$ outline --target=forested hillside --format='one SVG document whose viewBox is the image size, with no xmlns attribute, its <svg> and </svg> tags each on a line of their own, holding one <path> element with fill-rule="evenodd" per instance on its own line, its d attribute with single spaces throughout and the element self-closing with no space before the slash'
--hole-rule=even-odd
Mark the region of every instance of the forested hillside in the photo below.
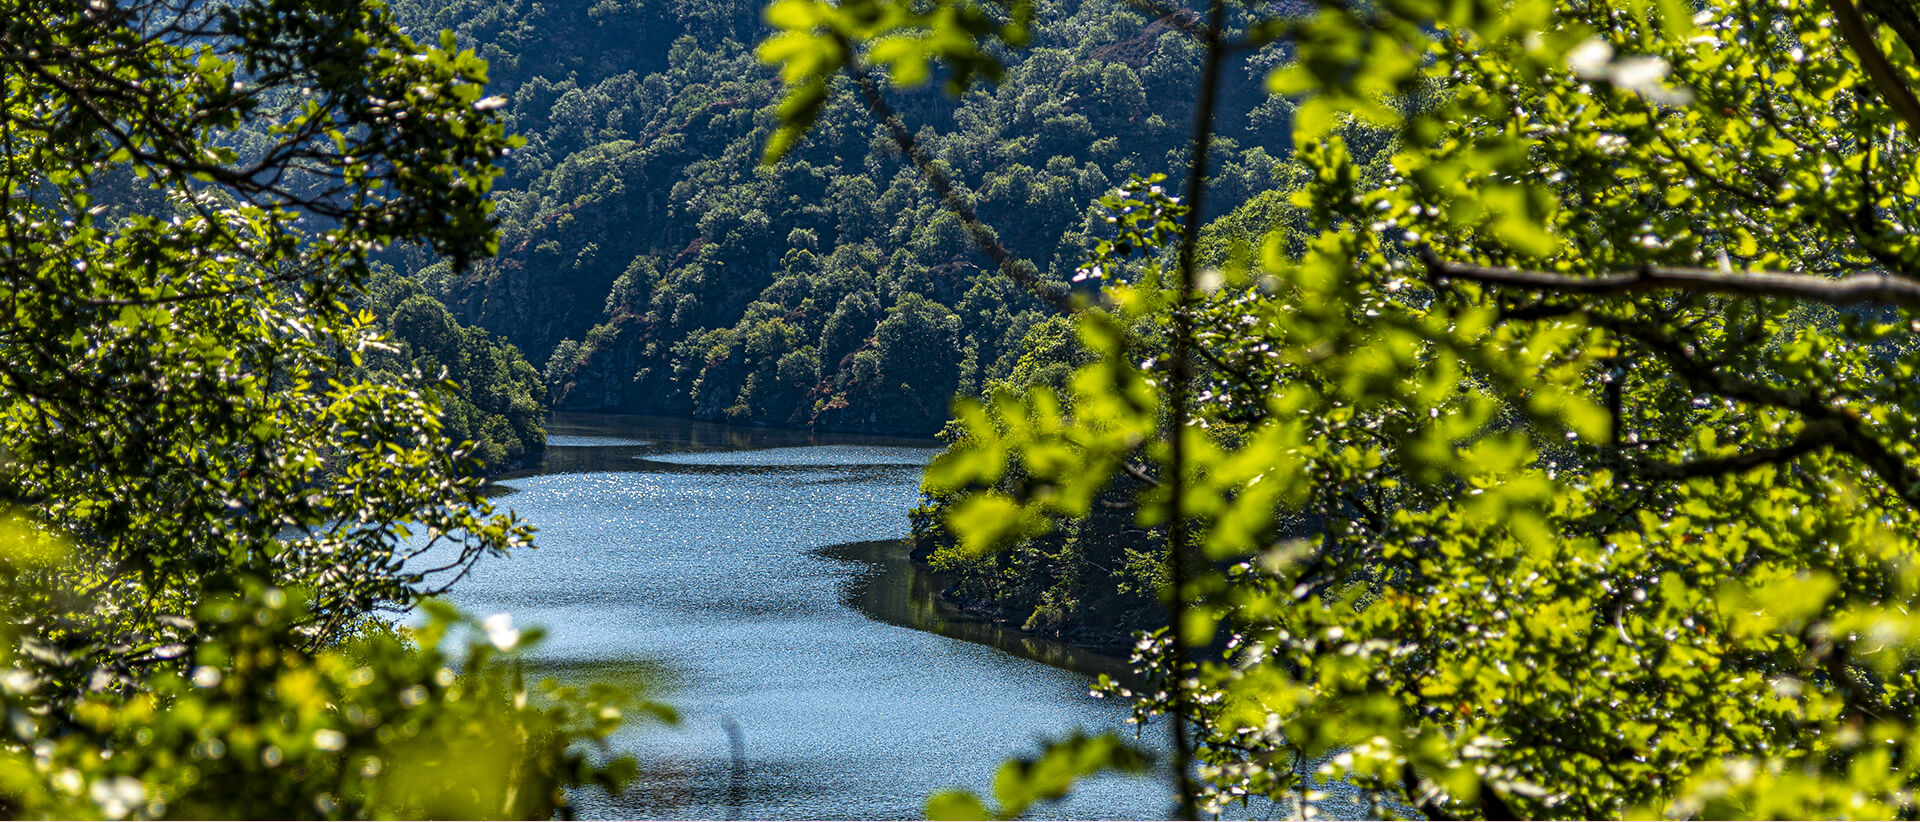
<svg viewBox="0 0 1920 822">
<path fill-rule="evenodd" d="M 505 97 L 506 122 L 527 143 L 510 156 L 498 195 L 502 254 L 459 275 L 423 253 L 394 260 L 461 319 L 503 335 L 543 369 L 557 408 L 691 414 L 701 418 L 927 434 L 946 422 L 950 397 L 1012 372 L 1025 331 L 1046 315 L 1040 302 L 991 270 L 954 216 L 945 211 L 849 86 L 838 89 L 811 135 L 776 165 L 760 165 L 779 92 L 774 73 L 751 53 L 764 28 L 759 3 L 743 0 L 680 5 L 642 2 L 409 2 L 398 4 L 403 18 L 419 30 L 453 29 L 491 63 L 489 90 Z M 1200 47 L 1179 30 L 1191 16 L 1146 17 L 1120 2 L 1038 3 L 1033 48 L 1010 56 L 1004 81 L 952 101 L 931 87 L 891 95 L 907 124 L 969 189 L 980 212 L 1014 253 L 1041 265 L 1043 278 L 1067 283 L 1088 249 L 1089 204 L 1130 177 L 1182 166 Z M 1270 48 L 1237 64 L 1223 96 L 1216 203 L 1222 211 L 1274 185 L 1290 128 L 1289 104 L 1257 87 L 1279 52 Z"/>
<path fill-rule="evenodd" d="M 368 354 L 365 364 L 371 380 L 388 384 L 422 378 L 438 386 L 446 434 L 455 443 L 471 443 L 471 453 L 484 471 L 495 472 L 528 464 L 544 451 L 546 403 L 540 376 L 518 349 L 485 329 L 459 323 L 440 302 L 411 279 L 384 268 L 367 287 L 367 308 L 379 319 L 380 329 L 388 335 L 387 345 Z"/>
</svg>

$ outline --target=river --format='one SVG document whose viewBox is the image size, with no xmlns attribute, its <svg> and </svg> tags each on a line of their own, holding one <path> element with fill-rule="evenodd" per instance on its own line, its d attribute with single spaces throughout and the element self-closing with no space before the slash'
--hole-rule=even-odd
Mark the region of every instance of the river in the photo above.
<svg viewBox="0 0 1920 822">
<path fill-rule="evenodd" d="M 535 470 L 505 477 L 499 503 L 539 526 L 538 548 L 481 564 L 450 598 L 474 614 L 510 613 L 517 624 L 542 626 L 549 632 L 529 664 L 565 679 L 605 679 L 640 688 L 680 712 L 679 725 L 629 724 L 613 742 L 642 761 L 640 786 L 620 796 L 584 793 L 574 799 L 582 816 L 604 818 L 916 818 L 931 792 L 961 786 L 989 796 L 993 774 L 1004 758 L 1037 752 L 1040 741 L 1076 730 L 1129 732 L 1126 706 L 1090 697 L 1088 671 L 1112 667 L 1116 661 L 945 615 L 930 605 L 926 578 L 897 560 L 895 540 L 907 534 L 922 466 L 934 453 L 935 442 L 720 426 L 658 418 L 558 415 L 550 424 L 550 451 Z M 1048 817 L 1153 819 L 1169 812 L 1166 775 L 1093 779 L 1063 802 L 1038 810 Z M 737 770 L 727 725 L 737 728 L 743 754 Z M 1146 742 L 1159 748 L 1157 723 Z"/>
</svg>

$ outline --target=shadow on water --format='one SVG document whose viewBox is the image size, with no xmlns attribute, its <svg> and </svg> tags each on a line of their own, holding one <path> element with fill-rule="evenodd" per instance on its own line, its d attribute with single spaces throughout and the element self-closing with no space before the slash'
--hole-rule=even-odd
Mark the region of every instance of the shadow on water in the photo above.
<svg viewBox="0 0 1920 822">
<path fill-rule="evenodd" d="M 917 466 L 914 453 L 938 447 L 938 441 L 879 435 L 821 434 L 805 430 L 730 426 L 677 418 L 555 413 L 550 421 L 550 448 L 533 469 L 503 476 L 502 480 L 557 473 L 620 472 L 703 475 L 752 474 L 818 474 L 824 469 L 836 472 L 814 482 L 838 482 Z M 1134 678 L 1124 657 L 1029 634 L 953 607 L 939 595 L 950 581 L 908 558 L 909 544 L 903 540 L 878 540 L 834 545 L 814 551 L 824 558 L 860 564 L 865 570 L 848 578 L 842 596 L 847 606 L 876 621 L 979 644 L 1037 662 L 1091 676 L 1106 674 L 1125 682 Z M 844 449 L 856 447 L 857 463 L 814 458 L 810 450 Z M 755 452 L 767 452 L 767 459 L 755 460 Z M 496 486 L 504 496 L 512 489 Z"/>
<path fill-rule="evenodd" d="M 877 621 L 991 647 L 1009 654 L 1092 677 L 1105 674 L 1124 684 L 1138 687 L 1141 681 L 1124 658 L 1022 632 L 951 606 L 939 594 L 950 582 L 942 575 L 910 560 L 910 544 L 907 540 L 876 540 L 842 544 L 815 550 L 818 556 L 865 565 L 866 572 L 846 580 L 842 600 L 849 607 Z M 1365 819 L 1374 811 L 1364 794 L 1349 784 L 1329 781 L 1310 775 L 1324 759 L 1305 769 L 1312 790 L 1322 795 L 1315 807 L 1317 817 L 1332 819 Z M 1259 800 L 1248 806 L 1223 809 L 1220 819 L 1290 818 L 1295 806 L 1290 797 L 1277 801 Z M 1399 818 L 1418 818 L 1413 809 L 1397 803 L 1386 805 Z M 1150 733 L 1159 734 L 1164 726 L 1155 725 Z"/>
<path fill-rule="evenodd" d="M 594 472 L 716 474 L 735 473 L 745 468 L 760 473 L 803 473 L 827 467 L 875 467 L 874 461 L 862 461 L 836 466 L 805 460 L 789 462 L 786 458 L 763 465 L 741 457 L 757 451 L 853 446 L 884 452 L 937 449 L 941 443 L 930 438 L 826 433 L 795 429 L 735 426 L 679 418 L 575 413 L 554 413 L 548 421 L 549 447 L 536 465 L 495 477 L 496 483 L 540 475 Z M 881 465 L 906 465 L 906 460 L 886 459 Z"/>
<path fill-rule="evenodd" d="M 848 579 L 844 592 L 846 605 L 878 621 L 984 645 L 1043 664 L 1092 676 L 1106 674 L 1123 683 L 1135 679 L 1125 658 L 1018 631 L 985 618 L 959 610 L 943 600 L 939 593 L 950 583 L 942 575 L 909 560 L 909 542 L 900 539 L 843 544 L 820 549 L 816 553 L 827 558 L 866 564 L 868 572 Z"/>
</svg>

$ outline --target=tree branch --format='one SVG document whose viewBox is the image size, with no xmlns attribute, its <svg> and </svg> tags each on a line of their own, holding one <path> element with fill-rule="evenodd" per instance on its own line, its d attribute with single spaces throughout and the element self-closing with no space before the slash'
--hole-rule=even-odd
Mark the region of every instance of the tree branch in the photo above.
<svg viewBox="0 0 1920 822">
<path fill-rule="evenodd" d="M 1161 483 L 1145 470 L 1131 463 L 1122 461 L 1120 465 L 1124 473 L 1136 480 L 1151 487 L 1160 487 Z"/>
<path fill-rule="evenodd" d="M 1419 252 L 1431 276 L 1573 294 L 1614 295 L 1650 291 L 1685 291 L 1753 298 L 1782 297 L 1832 305 L 1880 304 L 1920 311 L 1920 282 L 1884 271 L 1854 274 L 1836 279 L 1799 272 L 1727 272 L 1710 269 L 1644 265 L 1635 270 L 1588 276 L 1450 262 L 1439 259 L 1428 247 Z"/>
<path fill-rule="evenodd" d="M 1910 504 L 1920 506 L 1920 469 L 1875 436 L 1868 423 L 1847 409 L 1837 408 L 1805 389 L 1785 387 L 1748 380 L 1724 368 L 1698 361 L 1688 349 L 1657 326 L 1608 320 L 1602 323 L 1641 342 L 1658 355 L 1689 385 L 1719 396 L 1791 410 L 1808 420 L 1808 428 L 1832 426 L 1834 430 L 1829 444 L 1850 453 L 1888 484 L 1890 490 Z"/>
<path fill-rule="evenodd" d="M 877 81 L 854 59 L 848 59 L 846 66 L 871 114 L 884 125 L 897 146 L 909 159 L 949 211 L 959 218 L 976 245 L 997 269 L 1055 310 L 1063 314 L 1074 313 L 1074 305 L 1061 284 L 1044 280 L 1026 263 L 1003 245 L 948 176 L 934 163 L 886 100 Z M 857 54 L 854 44 L 843 36 L 836 35 L 838 45 L 848 56 Z"/>
<path fill-rule="evenodd" d="M 1706 458 L 1679 463 L 1669 463 L 1653 461 L 1630 461 L 1625 464 L 1627 470 L 1641 477 L 1664 479 L 1683 479 L 1717 476 L 1749 470 L 1760 466 L 1782 462 L 1833 445 L 1845 443 L 1847 433 L 1843 426 L 1831 420 L 1823 420 L 1808 424 L 1796 439 L 1782 446 L 1723 457 Z"/>
<path fill-rule="evenodd" d="M 1168 495 L 1167 598 L 1172 674 L 1169 683 L 1173 720 L 1169 723 L 1173 742 L 1177 819 L 1199 819 L 1198 788 L 1193 772 L 1194 750 L 1184 721 L 1191 707 L 1185 672 L 1189 662 L 1186 616 L 1192 604 L 1188 602 L 1188 526 L 1185 502 L 1188 461 L 1186 432 L 1192 410 L 1188 408 L 1192 376 L 1191 352 L 1194 348 L 1193 311 L 1197 265 L 1197 248 L 1203 223 L 1207 168 L 1213 139 L 1213 121 L 1218 100 L 1225 46 L 1220 37 L 1226 25 L 1226 0 L 1211 0 L 1186 184 L 1187 218 L 1179 251 L 1178 286 L 1172 316 L 1168 370 L 1168 457 L 1165 467 Z"/>
<path fill-rule="evenodd" d="M 1915 134 L 1920 134 L 1920 102 L 1879 48 L 1873 27 L 1850 0 L 1828 0 L 1828 4 L 1850 49 L 1855 53 L 1883 100 L 1893 109 Z M 1903 38 L 1907 32 L 1901 31 Z"/>
<path fill-rule="evenodd" d="M 1893 30 L 1915 55 L 1920 55 L 1920 16 L 1916 16 L 1916 11 L 1909 0 L 1860 0 L 1865 10 Z"/>
</svg>

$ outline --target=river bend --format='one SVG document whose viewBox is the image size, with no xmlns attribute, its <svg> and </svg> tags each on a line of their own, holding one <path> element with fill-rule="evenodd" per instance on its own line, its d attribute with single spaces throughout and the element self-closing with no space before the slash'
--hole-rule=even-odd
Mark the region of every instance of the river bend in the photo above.
<svg viewBox="0 0 1920 822">
<path fill-rule="evenodd" d="M 993 772 L 1005 757 L 1035 752 L 1038 741 L 1072 731 L 1128 730 L 1125 706 L 1088 696 L 1088 677 L 984 645 L 883 622 L 860 610 L 861 594 L 885 569 L 835 545 L 905 537 L 922 467 L 934 452 L 932 442 L 715 426 L 665 419 L 560 415 L 553 421 L 549 455 L 536 470 L 503 479 L 499 503 L 539 526 L 538 549 L 481 564 L 451 598 L 474 614 L 510 613 L 516 623 L 548 629 L 532 664 L 564 678 L 615 680 L 638 687 L 681 712 L 680 725 L 630 724 L 614 745 L 639 757 L 646 771 L 640 786 L 624 796 L 576 796 L 583 816 L 643 818 L 914 818 L 930 793 L 957 785 L 989 794 Z M 1041 813 L 1072 818 L 1153 818 L 1168 812 L 1165 779 L 1106 777 Z M 744 755 L 736 773 L 726 724 L 737 726 Z"/>
</svg>

